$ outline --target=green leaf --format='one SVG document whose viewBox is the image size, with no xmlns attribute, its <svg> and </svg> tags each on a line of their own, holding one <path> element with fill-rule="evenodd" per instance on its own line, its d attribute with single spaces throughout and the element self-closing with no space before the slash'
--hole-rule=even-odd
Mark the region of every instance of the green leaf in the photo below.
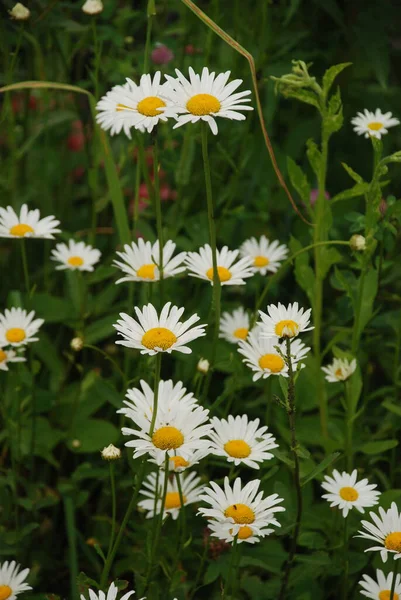
<svg viewBox="0 0 401 600">
<path fill-rule="evenodd" d="M 46 293 L 35 293 L 31 301 L 32 308 L 36 313 L 48 323 L 57 323 L 76 318 L 77 314 L 69 301 Z"/>
<path fill-rule="evenodd" d="M 305 251 L 295 258 L 295 266 L 294 270 L 297 283 L 306 293 L 312 306 L 314 306 L 315 273 L 309 264 L 309 255 Z M 302 244 L 292 236 L 290 244 L 291 250 L 294 253 L 302 249 Z"/>
<path fill-rule="evenodd" d="M 301 482 L 301 486 L 303 486 L 325 470 L 326 470 L 329 465 L 333 463 L 337 460 L 341 453 L 339 452 L 334 452 L 328 456 L 323 459 L 310 473 L 303 478 Z"/>
<path fill-rule="evenodd" d="M 329 68 L 325 73 L 322 80 L 323 92 L 327 96 L 334 81 L 337 76 L 346 68 L 353 63 L 348 62 L 346 63 L 340 63 Z"/>
<path fill-rule="evenodd" d="M 396 440 L 385 440 L 381 441 L 375 441 L 369 442 L 360 447 L 358 450 L 366 454 L 373 455 L 380 454 L 384 452 L 397 446 L 399 442 Z"/>
<path fill-rule="evenodd" d="M 316 176 L 318 177 L 320 172 L 322 158 L 321 153 L 317 145 L 313 139 L 308 139 L 306 144 L 307 146 L 307 157 L 312 168 Z"/>
<path fill-rule="evenodd" d="M 214 561 L 209 564 L 207 568 L 204 576 L 203 583 L 205 585 L 212 583 L 220 576 L 221 572 L 221 563 L 218 561 Z"/>
<path fill-rule="evenodd" d="M 369 189 L 369 183 L 358 183 L 351 188 L 337 194 L 331 199 L 331 204 L 332 204 L 338 201 L 345 200 L 361 196 L 367 193 Z"/>
<path fill-rule="evenodd" d="M 96 345 L 101 341 L 115 335 L 115 330 L 112 325 L 117 322 L 118 314 L 112 314 L 97 320 L 85 329 L 85 337 L 84 342 L 91 345 Z"/>
<path fill-rule="evenodd" d="M 330 135 L 341 129 L 343 122 L 343 117 L 341 99 L 340 92 L 338 89 L 335 94 L 333 94 L 329 101 L 328 106 L 328 114 L 325 116 L 323 124 L 325 130 L 328 135 Z"/>
<path fill-rule="evenodd" d="M 307 179 L 301 168 L 299 167 L 291 157 L 287 157 L 287 164 L 288 174 L 291 182 L 293 186 L 296 190 L 304 202 L 309 204 L 310 200 L 310 195 L 311 189 Z"/>
<path fill-rule="evenodd" d="M 341 162 L 342 167 L 343 167 L 353 180 L 360 184 L 364 183 L 364 181 L 362 177 L 358 174 L 350 167 L 344 162 Z"/>
<path fill-rule="evenodd" d="M 383 408 L 384 407 L 391 412 L 399 416 L 401 416 L 401 406 L 397 405 L 392 403 L 391 400 L 385 400 L 382 404 Z"/>
<path fill-rule="evenodd" d="M 287 98 L 294 98 L 300 101 L 314 106 L 320 111 L 320 106 L 317 95 L 311 91 L 305 89 L 293 87 L 288 87 L 281 90 L 283 96 Z"/>
<path fill-rule="evenodd" d="M 365 327 L 373 315 L 373 309 L 374 301 L 376 297 L 378 289 L 378 270 L 371 269 L 366 273 L 363 284 L 362 300 L 360 309 L 358 337 L 362 333 Z"/>
</svg>

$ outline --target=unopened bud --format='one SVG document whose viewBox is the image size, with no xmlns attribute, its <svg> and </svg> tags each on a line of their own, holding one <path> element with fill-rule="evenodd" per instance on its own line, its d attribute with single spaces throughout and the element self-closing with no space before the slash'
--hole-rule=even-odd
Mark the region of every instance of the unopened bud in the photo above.
<svg viewBox="0 0 401 600">
<path fill-rule="evenodd" d="M 110 445 L 104 448 L 101 452 L 102 458 L 105 460 L 111 461 L 116 460 L 121 458 L 121 453 L 120 449 L 119 449 L 112 444 L 110 444 Z"/>
<path fill-rule="evenodd" d="M 70 345 L 71 349 L 75 351 L 76 352 L 78 352 L 82 350 L 84 343 L 83 339 L 80 337 L 75 337 L 71 340 Z"/>
<path fill-rule="evenodd" d="M 103 4 L 101 0 L 86 0 L 86 1 L 82 7 L 82 11 L 86 14 L 91 15 L 95 15 L 101 13 L 103 10 Z"/>
<path fill-rule="evenodd" d="M 349 242 L 351 249 L 357 251 L 364 251 L 366 248 L 366 241 L 365 237 L 359 234 L 355 234 L 350 238 Z"/>
<path fill-rule="evenodd" d="M 25 6 L 21 3 L 18 3 L 14 5 L 14 6 L 9 12 L 10 15 L 13 19 L 21 21 L 24 21 L 30 18 L 30 10 Z"/>
<path fill-rule="evenodd" d="M 208 372 L 210 365 L 209 361 L 206 359 L 201 358 L 198 363 L 197 368 L 198 371 L 204 374 L 205 374 Z"/>
<path fill-rule="evenodd" d="M 80 447 L 81 445 L 81 441 L 77 439 L 73 439 L 71 443 L 72 447 L 76 449 Z"/>
</svg>

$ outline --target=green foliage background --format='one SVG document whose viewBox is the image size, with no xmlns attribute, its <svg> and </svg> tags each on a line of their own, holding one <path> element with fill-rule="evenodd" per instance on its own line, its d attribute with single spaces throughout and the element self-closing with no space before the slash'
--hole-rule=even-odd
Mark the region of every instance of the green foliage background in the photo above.
<svg viewBox="0 0 401 600">
<path fill-rule="evenodd" d="M 15 558 L 30 569 L 34 592 L 24 597 L 38 600 L 46 597 L 77 598 L 70 585 L 79 571 L 81 585 L 100 578 L 102 560 L 96 547 L 106 551 L 110 529 L 109 469 L 98 452 L 110 442 L 122 447 L 121 420 L 116 414 L 126 390 L 142 378 L 152 382 L 153 361 L 115 345 L 113 325 L 120 311 L 132 312 L 133 306 L 158 300 L 156 290 L 140 284 L 115 286 L 116 270 L 110 266 L 120 243 L 112 206 L 122 190 L 127 212 L 139 177 L 134 157 L 138 139 L 108 138 L 119 174 L 112 187 L 104 169 L 110 164 L 94 128 L 87 96 L 49 88 L 2 93 L 0 206 L 28 204 L 61 219 L 64 241 L 73 235 L 95 244 L 103 253 L 101 266 L 83 278 L 55 271 L 49 257 L 54 242 L 27 240 L 31 297 L 25 291 L 20 257 L 16 241 L 3 239 L 0 244 L 0 310 L 15 305 L 34 309 L 45 322 L 38 343 L 32 345 L 27 364 L 1 374 L 0 561 Z M 276 93 L 274 80 L 290 72 L 292 58 L 314 63 L 309 72 L 319 80 L 331 65 L 351 62 L 334 83 L 341 88 L 344 124 L 330 142 L 326 190 L 334 197 L 356 184 L 341 163 L 348 165 L 367 183 L 372 179 L 372 143 L 354 134 L 349 120 L 364 108 L 388 110 L 399 117 L 401 101 L 401 5 L 397 2 L 305 0 L 243 2 L 212 0 L 198 5 L 254 56 L 264 117 L 280 168 L 291 188 L 300 211 L 308 218 L 309 189 L 318 185 L 306 154 L 307 139 L 320 143 L 320 120 L 314 107 Z M 376 242 L 362 300 L 362 337 L 355 352 L 360 366 L 351 386 L 357 412 L 352 442 L 358 471 L 380 486 L 382 507 L 401 499 L 398 445 L 401 422 L 400 388 L 401 296 L 399 166 L 393 165 L 382 192 L 384 200 L 374 233 Z M 127 77 L 138 80 L 143 71 L 149 4 L 106 0 L 104 12 L 96 19 L 96 35 L 102 51 L 96 80 L 93 19 L 83 14 L 79 2 L 30 2 L 31 20 L 22 26 L 8 19 L 9 2 L 1 6 L 0 25 L 3 86 L 24 81 L 48 81 L 75 85 L 99 97 Z M 303 600 L 336 598 L 342 569 L 342 518 L 321 499 L 320 479 L 330 464 L 344 469 L 344 419 L 340 384 L 326 384 L 329 407 L 329 439 L 322 437 L 317 400 L 314 358 L 311 354 L 296 386 L 297 424 L 305 506 L 297 560 L 292 572 L 289 598 Z M 210 139 L 213 190 L 217 206 L 218 246 L 238 247 L 247 237 L 264 235 L 290 244 L 292 253 L 312 243 L 312 230 L 295 214 L 273 171 L 255 111 L 242 123 L 220 120 L 218 137 Z M 277 378 L 254 384 L 236 349 L 221 340 L 208 402 L 218 400 L 217 415 L 246 413 L 266 421 L 281 445 L 275 459 L 261 470 L 262 490 L 283 496 L 286 508 L 278 534 L 243 550 L 241 561 L 241 597 L 253 600 L 276 599 L 295 515 L 287 415 L 274 398 L 285 395 Z M 189 126 L 173 131 L 170 123 L 160 126 L 161 162 L 167 184 L 177 192 L 177 200 L 163 203 L 164 234 L 184 250 L 194 250 L 208 241 L 205 192 L 199 130 Z M 252 83 L 247 63 L 178 1 L 156 1 L 150 44 L 168 44 L 176 58 L 162 70 L 172 75 L 175 68 L 230 70 L 250 90 Z M 323 363 L 350 351 L 362 258 L 341 246 L 325 255 L 328 267 L 324 281 L 322 343 Z M 179 569 L 173 571 L 176 523 L 167 521 L 163 529 L 158 576 L 147 598 L 188 597 L 203 549 L 205 521 L 189 509 L 188 538 Z M 274 279 L 265 301 L 314 305 L 314 256 L 304 253 Z M 149 525 L 142 516 L 134 512 L 112 571 L 115 579 L 140 582 L 144 572 Z M 366 219 L 363 196 L 349 194 L 332 202 L 325 220 L 330 239 L 347 240 L 354 233 L 365 233 Z M 207 320 L 211 301 L 211 287 L 186 276 L 166 282 L 166 298 Z M 197 360 L 210 354 L 210 338 L 196 341 L 191 356 L 172 356 L 163 361 L 163 378 L 183 381 L 191 391 L 201 384 L 196 368 Z M 228 552 L 207 555 L 207 566 L 196 598 L 219 598 L 221 575 L 228 571 Z M 382 566 L 378 557 L 364 553 L 365 542 L 351 538 L 349 599 L 358 597 L 356 586 L 360 574 Z M 242 305 L 253 310 L 265 283 L 258 275 L 241 288 L 223 288 L 223 311 Z M 116 467 L 119 523 L 128 503 L 138 466 L 127 451 Z M 129 223 L 147 239 L 156 240 L 154 210 L 149 206 Z M 228 466 L 213 458 L 198 469 L 205 481 L 222 479 Z M 81 151 L 72 152 L 66 143 L 76 120 L 82 120 L 85 143 Z M 398 126 L 383 139 L 385 157 L 401 147 L 401 131 Z M 72 352 L 69 340 L 81 334 L 87 346 L 81 353 Z M 357 532 L 360 516 L 350 515 L 350 534 Z M 241 475 L 245 480 L 260 476 L 243 468 Z"/>
</svg>

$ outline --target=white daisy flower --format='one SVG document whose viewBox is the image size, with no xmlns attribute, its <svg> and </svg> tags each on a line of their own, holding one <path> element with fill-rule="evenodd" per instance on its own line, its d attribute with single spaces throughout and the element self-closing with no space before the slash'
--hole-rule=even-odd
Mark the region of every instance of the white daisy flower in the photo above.
<svg viewBox="0 0 401 600">
<path fill-rule="evenodd" d="M 261 378 L 267 378 L 272 375 L 281 375 L 288 378 L 288 366 L 282 356 L 286 356 L 286 346 L 284 341 L 280 343 L 277 338 L 265 338 L 261 337 L 261 330 L 258 325 L 255 330 L 251 331 L 246 341 L 241 340 L 239 344 L 238 352 L 244 356 L 243 362 L 254 372 L 253 381 L 256 381 Z M 294 340 L 291 344 L 292 367 L 295 372 L 299 362 L 305 358 L 311 348 L 305 346 L 300 340 Z M 280 352 L 276 349 L 279 348 Z"/>
<path fill-rule="evenodd" d="M 207 67 L 203 68 L 201 76 L 195 73 L 191 66 L 189 72 L 189 80 L 177 69 L 175 70 L 177 78 L 166 75 L 166 79 L 170 85 L 169 95 L 175 105 L 170 114 L 177 119 L 176 128 L 190 122 L 194 123 L 202 119 L 208 123 L 213 134 L 217 134 L 218 130 L 215 117 L 221 117 L 233 120 L 245 120 L 245 116 L 240 111 L 254 110 L 246 104 L 251 98 L 244 98 L 252 93 L 249 90 L 233 93 L 241 84 L 242 80 L 238 79 L 227 83 L 230 76 L 230 71 L 217 75 L 213 72 L 210 73 Z"/>
<path fill-rule="evenodd" d="M 27 568 L 20 571 L 20 566 L 14 561 L 10 562 L 6 561 L 0 565 L 0 598 L 3 600 L 16 600 L 18 594 L 33 589 L 25 581 L 29 574 L 30 570 Z"/>
<path fill-rule="evenodd" d="M 238 344 L 241 340 L 245 340 L 248 336 L 250 325 L 250 321 L 248 313 L 241 307 L 234 310 L 232 314 L 228 312 L 222 312 L 220 323 L 220 332 L 219 337 L 224 339 L 231 343 Z"/>
<path fill-rule="evenodd" d="M 329 382 L 337 382 L 346 380 L 353 374 L 356 369 L 357 364 L 356 359 L 349 361 L 345 359 L 334 358 L 332 364 L 322 368 L 322 370 L 326 375 L 325 379 Z"/>
<path fill-rule="evenodd" d="M 401 558 L 401 515 L 398 510 L 396 503 L 394 501 L 386 512 L 382 507 L 379 507 L 379 516 L 373 512 L 368 513 L 375 524 L 373 524 L 368 521 L 362 521 L 362 525 L 365 530 L 358 531 L 359 537 L 372 540 L 378 544 L 367 549 L 365 552 L 372 551 L 379 551 L 383 562 L 387 562 L 388 553 L 393 554 L 394 561 Z"/>
<path fill-rule="evenodd" d="M 94 271 L 94 265 L 100 260 L 101 252 L 90 245 L 88 245 L 83 242 L 76 242 L 70 239 L 68 245 L 64 243 L 59 243 L 52 251 L 51 261 L 52 260 L 62 263 L 55 268 L 58 270 L 63 270 L 67 269 L 71 270 L 88 271 Z"/>
<path fill-rule="evenodd" d="M 253 262 L 252 267 L 262 275 L 266 275 L 267 272 L 275 273 L 278 269 L 281 262 L 287 257 L 289 250 L 286 245 L 280 245 L 279 241 L 270 242 L 263 234 L 258 241 L 255 237 L 253 237 L 243 243 L 240 248 L 240 255 L 243 257 L 250 257 Z"/>
<path fill-rule="evenodd" d="M 38 341 L 39 338 L 34 337 L 45 320 L 41 319 L 34 319 L 35 315 L 34 310 L 29 313 L 23 309 L 14 307 L 9 310 L 5 309 L 4 314 L 0 313 L 0 348 L 9 345 L 17 347 L 22 346 L 29 343 Z"/>
<path fill-rule="evenodd" d="M 89 600 L 116 600 L 118 593 L 118 588 L 114 582 L 110 586 L 106 594 L 102 591 L 93 591 L 92 589 L 88 589 L 89 596 Z M 124 594 L 119 600 L 128 600 L 136 592 L 132 591 Z M 85 596 L 81 593 L 80 600 L 86 600 Z M 144 596 L 141 600 L 146 600 Z"/>
<path fill-rule="evenodd" d="M 367 575 L 363 575 L 362 579 L 358 582 L 362 589 L 359 593 L 374 600 L 389 600 L 391 596 L 391 591 L 393 579 L 393 572 L 388 573 L 387 577 L 380 569 L 376 569 L 376 581 Z M 396 578 L 393 600 L 400 600 L 401 596 L 401 575 L 397 573 Z"/>
<path fill-rule="evenodd" d="M 377 487 L 375 483 L 370 485 L 367 478 L 357 481 L 357 471 L 356 469 L 350 474 L 343 472 L 341 473 L 334 469 L 331 477 L 326 475 L 322 484 L 323 489 L 330 493 L 322 495 L 330 504 L 330 507 L 338 506 L 342 512 L 344 519 L 352 508 L 356 508 L 359 512 L 364 513 L 364 509 L 376 505 L 380 495 L 380 491 L 373 491 Z"/>
<path fill-rule="evenodd" d="M 198 406 L 184 408 L 182 403 L 178 400 L 174 403 L 169 399 L 166 404 L 163 396 L 158 403 L 157 413 L 155 418 L 153 434 L 149 435 L 150 425 L 148 415 L 137 411 L 130 412 L 125 411 L 126 416 L 131 419 L 134 415 L 133 423 L 137 428 L 122 427 L 122 435 L 133 436 L 138 439 L 127 441 L 125 446 L 134 448 L 133 458 L 137 458 L 148 452 L 160 465 L 165 461 L 166 454 L 170 457 L 178 455 L 188 462 L 196 450 L 202 450 L 209 451 L 210 441 L 204 438 L 208 435 L 212 427 L 209 422 L 209 410 Z"/>
<path fill-rule="evenodd" d="M 365 108 L 364 113 L 358 112 L 356 117 L 350 120 L 355 127 L 352 129 L 359 135 L 364 135 L 365 138 L 374 137 L 381 140 L 381 136 L 388 133 L 388 128 L 401 124 L 397 118 L 392 117 L 392 113 L 388 112 L 383 114 L 379 108 L 374 112 L 369 111 Z"/>
<path fill-rule="evenodd" d="M 140 385 L 142 389 L 136 388 L 128 389 L 126 395 L 127 400 L 123 401 L 126 406 L 116 412 L 123 414 L 129 418 L 136 422 L 137 418 L 143 418 L 147 419 L 149 428 L 152 420 L 154 401 L 154 391 L 144 380 L 140 380 Z M 190 410 L 198 405 L 198 401 L 191 392 L 188 392 L 181 381 L 174 384 L 172 380 L 160 380 L 158 392 L 158 405 L 163 406 L 165 413 L 175 409 L 178 404 L 182 410 Z"/>
<path fill-rule="evenodd" d="M 145 518 L 152 518 L 161 512 L 164 481 L 164 476 L 159 476 L 158 487 L 156 473 L 151 473 L 147 478 L 144 483 L 140 493 L 146 498 L 138 502 L 138 506 L 148 512 Z M 184 506 L 198 502 L 201 494 L 204 490 L 204 486 L 200 485 L 201 479 L 193 472 L 182 475 L 181 482 L 181 486 Z M 181 501 L 176 479 L 168 480 L 167 492 L 164 507 L 163 518 L 170 514 L 174 521 L 178 518 L 181 505 Z M 155 500 L 156 491 L 157 491 L 156 514 L 155 511 Z"/>
<path fill-rule="evenodd" d="M 4 208 L 0 207 L 0 237 L 13 238 L 20 238 L 25 237 L 49 239 L 54 239 L 54 234 L 58 233 L 62 230 L 56 228 L 61 223 L 53 216 L 49 216 L 41 219 L 39 209 L 29 210 L 27 205 L 23 204 L 20 210 L 19 217 L 11 206 Z"/>
<path fill-rule="evenodd" d="M 174 306 L 169 302 L 164 305 L 159 317 L 154 306 L 150 303 L 141 310 L 135 306 L 135 310 L 138 321 L 124 313 L 120 313 L 121 318 L 114 326 L 117 331 L 124 339 L 115 342 L 130 348 L 140 349 L 141 354 L 155 355 L 159 352 L 166 352 L 170 353 L 174 350 L 186 354 L 193 352 L 186 344 L 205 335 L 205 325 L 191 326 L 201 318 L 196 314 L 184 322 L 179 321 L 185 309 Z"/>
<path fill-rule="evenodd" d="M 159 121 L 167 121 L 168 116 L 164 112 L 166 108 L 172 107 L 172 103 L 167 94 L 168 84 L 160 84 L 161 72 L 157 71 L 153 77 L 148 74 L 141 75 L 139 86 L 128 77 L 125 84 L 115 86 L 101 98 L 96 107 L 99 112 L 95 119 L 104 130 L 110 130 L 111 135 L 117 134 L 123 131 L 131 139 L 130 129 L 133 127 L 143 133 L 146 129 L 150 133 Z"/>
<path fill-rule="evenodd" d="M 226 245 L 221 250 L 217 250 L 217 270 L 221 285 L 245 285 L 244 279 L 254 276 L 254 272 L 251 268 L 251 259 L 247 258 L 243 258 L 235 263 L 239 252 L 238 250 L 230 251 Z M 205 244 L 198 252 L 188 252 L 185 261 L 189 271 L 189 275 L 208 281 L 213 285 L 213 269 L 212 250 L 209 244 Z"/>
<path fill-rule="evenodd" d="M 198 512 L 209 520 L 209 526 L 217 537 L 231 541 L 238 535 L 238 542 L 247 541 L 254 537 L 263 537 L 272 532 L 271 525 L 280 526 L 274 517 L 274 513 L 284 511 L 284 507 L 278 505 L 284 500 L 276 494 L 263 498 L 263 492 L 258 492 L 260 480 L 252 480 L 242 488 L 241 479 L 237 477 L 231 489 L 228 477 L 224 478 L 224 490 L 214 482 L 210 482 L 210 487 L 206 487 L 200 499 L 210 505 L 212 508 L 200 508 Z"/>
<path fill-rule="evenodd" d="M 297 336 L 300 332 L 309 331 L 315 327 L 308 327 L 310 320 L 311 309 L 304 310 L 303 308 L 299 308 L 298 303 L 295 302 L 287 307 L 280 303 L 276 307 L 273 303 L 267 306 L 267 314 L 259 310 L 262 321 L 257 324 L 261 326 L 261 337 L 271 338 L 272 337 L 286 337 L 291 338 Z"/>
<path fill-rule="evenodd" d="M 17 355 L 17 353 L 12 350 L 7 350 L 0 347 L 0 370 L 8 371 L 8 363 L 19 362 L 23 362 L 27 359 L 22 356 Z"/>
<path fill-rule="evenodd" d="M 216 455 L 225 457 L 229 463 L 234 463 L 235 467 L 242 463 L 251 468 L 259 469 L 259 463 L 273 458 L 273 454 L 269 450 L 279 447 L 271 433 L 267 433 L 268 426 L 259 427 L 260 421 L 258 418 L 252 421 L 248 421 L 248 415 L 236 416 L 228 415 L 227 419 L 219 419 L 214 416 L 211 420 L 213 430 L 208 434 L 212 441 L 211 452 Z"/>
<path fill-rule="evenodd" d="M 159 245 L 159 240 L 152 245 L 150 241 L 145 242 L 142 238 L 139 238 L 137 243 L 133 242 L 124 246 L 124 252 L 116 252 L 121 259 L 121 261 L 116 260 L 112 263 L 128 275 L 116 281 L 117 284 L 127 281 L 138 281 L 155 282 L 159 281 L 160 277 L 158 266 L 161 263 Z M 186 256 L 186 252 L 182 252 L 173 258 L 176 244 L 169 239 L 163 247 L 163 279 L 171 277 L 185 271 L 185 266 L 181 266 Z"/>
</svg>

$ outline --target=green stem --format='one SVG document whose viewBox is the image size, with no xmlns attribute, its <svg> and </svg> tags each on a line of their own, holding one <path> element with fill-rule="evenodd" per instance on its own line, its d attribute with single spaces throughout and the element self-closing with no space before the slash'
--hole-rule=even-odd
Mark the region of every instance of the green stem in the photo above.
<svg viewBox="0 0 401 600">
<path fill-rule="evenodd" d="M 109 465 L 110 477 L 111 490 L 112 500 L 112 523 L 111 532 L 106 560 L 110 555 L 113 547 L 115 535 L 116 521 L 116 495 L 115 486 L 114 465 L 114 461 L 110 461 Z"/>
<path fill-rule="evenodd" d="M 212 254 L 213 278 L 213 302 L 214 324 L 214 329 L 212 341 L 212 348 L 210 358 L 210 367 L 207 375 L 203 392 L 203 398 L 207 397 L 215 362 L 216 352 L 219 333 L 220 321 L 221 285 L 218 270 L 217 259 L 216 232 L 214 210 L 214 203 L 213 199 L 209 156 L 208 151 L 208 123 L 201 121 L 201 128 L 202 150 L 204 168 L 209 232 L 209 237 Z"/>
<path fill-rule="evenodd" d="M 143 68 L 143 73 L 147 73 L 149 68 L 150 48 L 151 37 L 153 21 L 154 11 L 154 0 L 149 0 L 147 10 L 147 24 L 146 37 Z"/>
<path fill-rule="evenodd" d="M 175 475 L 176 480 L 179 494 L 180 502 L 181 510 L 180 508 L 181 530 L 181 537 L 180 550 L 181 552 L 186 536 L 186 521 L 185 506 L 184 497 L 182 489 L 180 473 L 176 472 Z M 178 561 L 180 552 L 177 552 L 177 559 Z"/>
<path fill-rule="evenodd" d="M 394 568 L 393 572 L 391 589 L 390 596 L 389 600 L 395 600 L 396 596 L 395 595 L 395 590 L 397 578 L 397 576 L 399 568 L 399 560 L 394 560 Z"/>
<path fill-rule="evenodd" d="M 159 244 L 159 261 L 158 268 L 160 276 L 160 300 L 161 308 L 163 305 L 163 258 L 164 246 L 162 222 L 162 214 L 159 179 L 159 152 L 157 135 L 157 131 L 154 139 L 153 154 L 154 198 L 155 202 L 156 214 L 157 232 Z"/>
<path fill-rule="evenodd" d="M 325 132 L 323 123 L 322 130 L 321 154 L 320 169 L 318 177 L 318 195 L 316 207 L 316 218 L 314 230 L 314 241 L 315 247 L 314 251 L 315 267 L 315 287 L 314 292 L 313 315 L 314 328 L 313 333 L 313 347 L 315 363 L 315 372 L 318 404 L 319 404 L 320 421 L 322 434 L 324 438 L 328 438 L 327 411 L 327 400 L 325 390 L 323 375 L 321 369 L 321 335 L 323 292 L 322 257 L 321 249 L 317 244 L 325 240 L 326 234 L 324 226 L 324 217 L 326 200 L 325 195 L 328 152 L 328 137 Z"/>
<path fill-rule="evenodd" d="M 101 589 L 105 588 L 110 570 L 115 556 L 120 544 L 126 528 L 129 519 L 136 504 L 143 478 L 146 463 L 145 461 L 145 457 L 142 457 L 141 463 L 138 471 L 136 483 L 131 499 L 122 522 L 113 548 L 105 563 L 101 577 L 100 584 Z"/>
<path fill-rule="evenodd" d="M 344 532 L 343 555 L 343 571 L 342 594 L 342 600 L 347 600 L 348 596 L 348 582 L 349 568 L 348 551 L 349 547 L 348 528 L 348 519 L 347 516 L 344 520 Z"/>
<path fill-rule="evenodd" d="M 169 456 L 167 451 L 165 456 L 164 473 L 164 483 L 159 515 L 155 516 L 157 519 L 157 525 L 155 535 L 152 541 L 152 552 L 151 559 L 148 566 L 143 593 L 147 592 L 152 579 L 156 554 L 157 554 L 159 543 L 161 528 L 162 528 L 164 511 L 166 500 L 168 486 L 169 476 Z"/>
<path fill-rule="evenodd" d="M 157 413 L 158 407 L 159 384 L 160 380 L 161 368 L 161 361 L 162 353 L 160 352 L 156 354 L 155 376 L 154 383 L 154 393 L 153 410 L 151 423 L 149 433 L 150 439 L 152 436 L 154 431 Z"/>
<path fill-rule="evenodd" d="M 70 576 L 70 596 L 72 600 L 78 600 L 79 597 L 77 585 L 78 571 L 78 566 L 77 549 L 76 538 L 75 519 L 73 502 L 71 497 L 65 495 L 64 500 L 64 504 L 66 524 L 68 543 L 69 566 Z"/>
<path fill-rule="evenodd" d="M 347 471 L 351 474 L 353 463 L 353 453 L 352 442 L 353 432 L 354 416 L 354 412 L 351 405 L 351 399 L 348 386 L 346 380 L 344 383 L 344 389 L 346 412 L 346 429 L 345 444 L 346 466 Z"/>
<path fill-rule="evenodd" d="M 300 529 L 302 513 L 302 495 L 300 479 L 300 469 L 298 453 L 298 445 L 296 436 L 295 417 L 295 385 L 293 368 L 291 356 L 291 342 L 290 338 L 286 338 L 286 360 L 288 367 L 288 393 L 287 410 L 290 428 L 291 440 L 291 448 L 294 464 L 294 482 L 296 491 L 297 507 L 296 521 L 292 538 L 289 555 L 284 568 L 284 572 L 281 589 L 279 596 L 279 600 L 286 600 L 287 596 L 286 594 L 291 570 L 294 562 Z"/>
<path fill-rule="evenodd" d="M 234 596 L 235 590 L 235 586 L 234 582 L 235 576 L 235 570 L 233 578 L 232 572 L 236 561 L 236 557 L 238 541 L 238 534 L 234 537 L 232 545 L 230 560 L 226 583 L 227 591 L 231 590 L 233 594 L 232 598 L 235 600 Z M 226 595 L 229 597 L 229 594 Z"/>
<path fill-rule="evenodd" d="M 25 240 L 23 237 L 21 240 L 21 253 L 23 268 L 25 286 L 28 297 L 30 294 L 30 287 L 29 274 L 27 258 Z"/>
<path fill-rule="evenodd" d="M 99 71 L 100 61 L 101 57 L 100 46 L 98 42 L 96 18 L 92 18 L 92 27 L 94 47 L 95 58 L 94 63 L 94 84 L 95 98 L 98 99 L 99 97 Z"/>
</svg>

